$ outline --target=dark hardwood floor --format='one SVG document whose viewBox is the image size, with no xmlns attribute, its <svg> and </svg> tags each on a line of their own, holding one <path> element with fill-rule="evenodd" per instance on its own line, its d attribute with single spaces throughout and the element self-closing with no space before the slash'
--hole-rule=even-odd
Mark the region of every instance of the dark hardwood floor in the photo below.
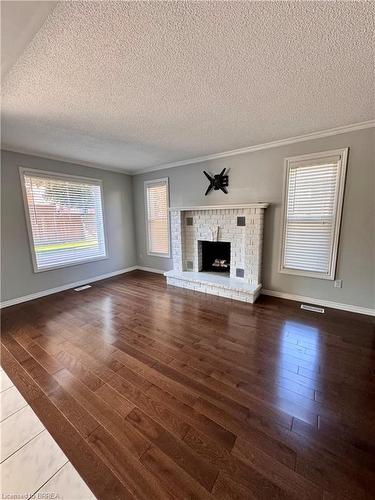
<svg viewBox="0 0 375 500">
<path fill-rule="evenodd" d="M 252 305 L 166 286 L 163 276 L 138 271 L 102 282 L 83 292 L 68 291 L 2 310 L 2 366 L 97 497 L 104 500 L 135 498 L 145 500 L 175 498 L 271 499 L 276 498 L 316 499 L 357 499 L 375 497 L 375 339 L 373 318 L 330 310 L 323 315 L 301 311 L 298 303 L 263 297 Z"/>
</svg>

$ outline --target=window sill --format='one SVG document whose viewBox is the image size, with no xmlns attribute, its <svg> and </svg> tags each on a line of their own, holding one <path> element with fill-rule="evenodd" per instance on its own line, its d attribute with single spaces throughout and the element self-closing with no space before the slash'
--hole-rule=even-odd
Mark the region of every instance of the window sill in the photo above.
<svg viewBox="0 0 375 500">
<path fill-rule="evenodd" d="M 34 273 L 39 273 L 61 269 L 69 267 L 74 267 L 74 266 L 86 264 L 103 260 L 109 259 L 109 255 L 108 255 L 101 257 L 97 257 L 90 259 L 85 259 L 78 261 L 70 263 L 53 266 L 46 267 L 39 269 L 36 266 L 36 264 L 34 264 Z"/>
<path fill-rule="evenodd" d="M 170 253 L 166 254 L 161 254 L 157 253 L 147 252 L 148 257 L 149 256 L 155 257 L 170 258 L 171 258 L 171 254 Z"/>
<path fill-rule="evenodd" d="M 284 268 L 280 268 L 278 272 L 282 274 L 293 275 L 318 279 L 329 280 L 333 281 L 335 279 L 335 275 L 334 273 L 328 274 L 312 272 L 301 270 Z"/>
</svg>

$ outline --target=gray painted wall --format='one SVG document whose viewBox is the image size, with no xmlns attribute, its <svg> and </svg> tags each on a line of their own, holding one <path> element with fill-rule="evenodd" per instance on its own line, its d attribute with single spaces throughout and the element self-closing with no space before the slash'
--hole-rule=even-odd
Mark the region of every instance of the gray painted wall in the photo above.
<svg viewBox="0 0 375 500">
<path fill-rule="evenodd" d="M 4 301 L 83 280 L 136 265 L 136 258 L 134 237 L 132 191 L 132 182 L 130 177 L 124 174 L 86 167 L 69 163 L 4 151 L 0 154 L 2 159 L 1 180 L 1 230 L 2 242 L 1 246 L 2 292 L 1 300 Z M 103 183 L 105 221 L 108 239 L 108 247 L 109 259 L 38 273 L 33 272 L 19 173 L 18 166 L 48 170 L 66 174 L 78 175 L 101 179 Z"/>
<path fill-rule="evenodd" d="M 170 177 L 170 206 L 183 206 L 239 203 L 264 201 L 273 204 L 266 211 L 263 262 L 263 285 L 266 289 L 370 308 L 375 307 L 375 206 L 374 187 L 375 129 L 368 129 L 256 152 L 175 168 L 161 170 L 133 177 L 133 192 L 138 261 L 139 265 L 164 270 L 172 269 L 172 259 L 147 256 L 144 205 L 143 181 L 163 177 Z M 283 182 L 283 161 L 285 157 L 322 151 L 350 146 L 350 150 L 336 278 L 343 280 L 343 289 L 333 288 L 332 281 L 288 275 L 278 273 L 278 265 L 281 223 L 281 209 Z M 204 193 L 207 183 L 203 175 L 203 169 L 217 174 L 224 167 L 230 168 L 229 178 L 230 186 L 228 195 L 218 192 L 213 192 L 205 198 Z"/>
</svg>

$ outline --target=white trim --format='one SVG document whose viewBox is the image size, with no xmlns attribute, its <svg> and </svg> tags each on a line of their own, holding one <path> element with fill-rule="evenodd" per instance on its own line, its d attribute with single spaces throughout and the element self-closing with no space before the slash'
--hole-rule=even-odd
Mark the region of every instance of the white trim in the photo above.
<svg viewBox="0 0 375 500">
<path fill-rule="evenodd" d="M 271 204 L 263 202 L 256 202 L 254 203 L 243 204 L 225 205 L 210 205 L 202 206 L 180 207 L 170 207 L 169 210 L 172 211 L 200 211 L 209 210 L 236 209 L 259 208 L 265 209 Z"/>
<path fill-rule="evenodd" d="M 8 300 L 0 303 L 0 309 L 21 303 L 33 300 L 70 289 L 72 289 L 90 283 L 94 283 L 98 281 L 133 271 L 138 270 L 160 274 L 163 274 L 167 271 L 141 266 L 132 266 L 127 268 L 86 279 L 54 288 L 38 292 L 28 295 Z M 375 309 L 368 308 L 347 304 L 340 303 L 287 293 L 265 289 L 262 289 L 260 293 L 264 295 L 272 296 L 300 302 L 309 303 L 332 308 L 366 315 L 375 316 Z"/>
<path fill-rule="evenodd" d="M 156 253 L 149 250 L 150 245 L 149 234 L 148 208 L 147 190 L 148 186 L 155 185 L 161 183 L 165 183 L 167 187 L 167 206 L 169 211 L 170 200 L 169 191 L 169 177 L 164 177 L 166 178 L 162 178 L 144 181 L 144 205 L 145 213 L 146 235 L 146 249 L 147 255 L 155 257 L 170 258 L 171 256 L 171 244 L 170 237 L 171 239 L 170 221 L 169 212 L 167 215 L 168 243 L 168 253 Z"/>
<path fill-rule="evenodd" d="M 137 269 L 140 270 L 148 272 L 160 274 L 165 275 L 163 274 L 167 271 L 154 268 L 147 267 L 141 266 L 137 266 Z"/>
<path fill-rule="evenodd" d="M 1 150 L 9 152 L 14 153 L 31 156 L 43 159 L 48 159 L 64 163 L 91 168 L 129 175 L 135 175 L 134 171 L 130 172 L 119 167 L 114 167 L 103 165 L 99 165 L 94 163 L 86 162 L 79 160 L 71 159 L 57 155 L 52 155 L 47 153 L 39 152 L 28 151 L 27 149 L 16 147 L 2 143 L 1 146 Z"/>
<path fill-rule="evenodd" d="M 371 120 L 367 121 L 324 130 L 279 140 L 269 142 L 247 147 L 207 155 L 174 162 L 167 163 L 133 172 L 129 175 L 137 175 L 159 170 L 171 168 L 213 160 L 249 153 L 272 148 L 284 146 L 292 144 L 341 134 L 375 127 L 375 120 Z"/>
<path fill-rule="evenodd" d="M 276 291 L 266 289 L 262 289 L 261 294 L 294 301 L 318 305 L 340 310 L 372 316 L 375 316 L 375 309 L 367 308 L 360 306 L 353 305 L 314 298 Z"/>
<path fill-rule="evenodd" d="M 30 249 L 34 273 L 39 273 L 52 270 L 93 262 L 109 259 L 108 246 L 107 221 L 104 204 L 104 198 L 103 181 L 100 179 L 79 176 L 50 171 L 19 166 L 19 172 L 23 199 L 24 211 L 27 229 Z M 97 186 L 100 188 L 100 194 L 102 219 L 105 255 L 98 257 L 85 258 L 77 261 L 40 268 L 38 268 L 35 251 L 34 237 L 33 235 L 30 217 L 30 211 L 27 198 L 25 183 L 25 175 L 28 174 L 43 178 L 70 179 L 74 182 L 79 182 L 79 181 Z"/>
<path fill-rule="evenodd" d="M 62 173 L 55 171 L 50 171 L 41 169 L 37 169 L 32 167 L 25 167 L 20 164 L 19 170 L 22 174 L 29 173 L 38 177 L 43 178 L 47 178 L 47 179 L 51 176 L 63 179 L 70 179 L 74 182 L 78 183 L 81 181 L 87 182 L 89 184 L 98 185 L 98 184 L 102 185 L 103 181 L 99 178 L 88 177 Z"/>
<path fill-rule="evenodd" d="M 37 299 L 42 297 L 60 292 L 95 282 L 115 276 L 133 271 L 139 268 L 136 266 L 133 266 L 116 271 L 96 276 L 57 287 L 45 290 L 28 295 L 8 300 L 0 303 L 0 308 L 4 308 L 21 303 L 28 301 Z"/>
<path fill-rule="evenodd" d="M 2 144 L 1 149 L 6 151 L 59 161 L 87 167 L 116 172 L 132 176 L 159 170 L 197 163 L 212 160 L 269 149 L 292 144 L 341 134 L 375 127 L 375 120 L 367 120 L 369 121 L 360 122 L 297 136 L 264 143 L 247 147 L 202 156 L 173 162 L 163 164 L 138 170 L 130 170 L 87 162 L 76 159 L 71 159 L 42 152 L 34 152 L 21 148 L 5 144 Z"/>
<path fill-rule="evenodd" d="M 284 176 L 282 200 L 281 235 L 279 253 L 279 273 L 329 280 L 334 280 L 336 271 L 337 259 L 344 197 L 349 147 L 327 151 L 290 157 L 284 159 Z M 293 163 L 303 162 L 307 162 L 311 160 L 329 158 L 327 157 L 340 156 L 338 177 L 336 183 L 336 195 L 334 217 L 334 225 L 331 246 L 329 265 L 329 270 L 327 273 L 319 272 L 313 272 L 301 269 L 284 268 L 285 233 L 286 234 L 287 207 L 289 178 L 289 171 L 293 167 Z"/>
</svg>

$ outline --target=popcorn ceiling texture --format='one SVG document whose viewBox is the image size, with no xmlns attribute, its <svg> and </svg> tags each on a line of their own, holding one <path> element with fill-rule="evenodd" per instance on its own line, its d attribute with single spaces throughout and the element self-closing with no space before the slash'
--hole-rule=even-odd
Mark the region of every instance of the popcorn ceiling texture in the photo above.
<svg viewBox="0 0 375 500">
<path fill-rule="evenodd" d="M 3 82 L 3 144 L 9 148 L 95 165 L 134 171 L 175 161 L 257 144 L 372 119 L 374 115 L 373 105 L 374 73 L 372 37 L 374 2 L 186 2 L 59 2 Z"/>
</svg>

